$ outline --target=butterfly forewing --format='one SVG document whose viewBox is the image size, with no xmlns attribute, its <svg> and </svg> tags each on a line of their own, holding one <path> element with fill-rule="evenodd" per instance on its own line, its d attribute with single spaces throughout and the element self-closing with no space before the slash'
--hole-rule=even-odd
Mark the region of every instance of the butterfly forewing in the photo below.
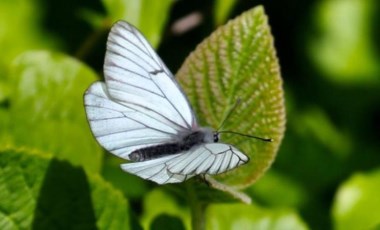
<svg viewBox="0 0 380 230">
<path fill-rule="evenodd" d="M 174 126 L 179 126 L 185 129 L 191 129 L 191 127 L 197 126 L 195 118 L 187 99 L 175 80 L 173 76 L 141 34 L 133 27 L 127 23 L 120 21 L 113 26 L 109 35 L 105 60 L 104 70 L 106 82 L 110 96 L 122 104 L 133 105 L 136 110 L 144 109 L 148 109 L 153 113 L 160 116 L 164 119 L 172 122 Z"/>
</svg>

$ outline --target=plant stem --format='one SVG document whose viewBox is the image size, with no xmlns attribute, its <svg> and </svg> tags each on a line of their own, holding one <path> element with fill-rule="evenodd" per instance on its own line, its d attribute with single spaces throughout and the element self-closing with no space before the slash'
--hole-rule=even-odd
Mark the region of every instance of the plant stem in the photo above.
<svg viewBox="0 0 380 230">
<path fill-rule="evenodd" d="M 194 185 L 192 183 L 188 183 L 187 186 L 188 195 L 188 199 L 189 205 L 191 209 L 191 221 L 192 229 L 195 230 L 204 230 L 205 228 L 205 210 L 207 206 L 207 204 L 203 202 L 200 201 L 197 197 L 196 193 L 194 189 Z"/>
<path fill-rule="evenodd" d="M 197 230 L 204 230 L 205 228 L 205 214 L 206 204 L 202 202 L 202 203 L 198 201 L 191 205 L 192 223 L 192 229 Z"/>
</svg>

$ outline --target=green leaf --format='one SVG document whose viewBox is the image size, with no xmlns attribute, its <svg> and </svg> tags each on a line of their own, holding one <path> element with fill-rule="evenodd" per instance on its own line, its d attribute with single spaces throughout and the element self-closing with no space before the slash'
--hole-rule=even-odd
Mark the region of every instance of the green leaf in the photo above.
<svg viewBox="0 0 380 230">
<path fill-rule="evenodd" d="M 0 74 L 0 107 L 2 107 L 2 104 L 1 103 L 4 103 L 4 100 L 5 102 L 7 98 L 9 93 L 9 88 L 5 79 L 6 78 L 1 77 L 1 76 Z"/>
<path fill-rule="evenodd" d="M 10 143 L 12 139 L 7 129 L 5 128 L 8 124 L 10 120 L 9 111 L 6 109 L 0 107 L 0 144 L 5 145 L 7 144 L 5 143 Z"/>
<path fill-rule="evenodd" d="M 112 22 L 123 19 L 127 21 L 132 24 L 141 31 L 153 47 L 157 47 L 160 41 L 162 31 L 168 18 L 170 7 L 174 0 L 149 1 L 151 0 L 102 0 L 103 3 Z"/>
<path fill-rule="evenodd" d="M 3 74 L 2 72 L 4 67 L 9 65 L 11 60 L 24 51 L 28 49 L 46 48 L 55 46 L 51 36 L 43 32 L 42 28 L 38 24 L 42 13 L 37 1 L 23 0 L 15 0 L 11 1 L 0 1 L 0 26 L 1 30 L 0 37 L 0 45 L 2 54 L 0 57 L 0 79 Z"/>
<path fill-rule="evenodd" d="M 376 14 L 376 0 L 369 0 L 365 1 L 355 0 L 348 0 L 344 1 L 336 0 L 326 0 L 321 2 L 317 8 L 316 17 L 316 21 L 319 31 L 319 36 L 312 35 L 310 53 L 315 62 L 322 71 L 326 77 L 335 82 L 349 84 L 364 84 L 379 83 L 380 66 L 379 65 L 380 60 L 375 51 L 376 47 L 375 39 L 372 38 L 374 31 L 378 31 L 378 27 L 373 19 Z"/>
<path fill-rule="evenodd" d="M 272 207 L 293 207 L 300 208 L 305 205 L 309 195 L 303 187 L 296 181 L 286 176 L 275 171 L 271 170 L 265 176 L 252 186 L 247 189 L 248 193 L 253 195 L 253 200 L 260 201 L 260 202 Z"/>
<path fill-rule="evenodd" d="M 219 182 L 207 175 L 203 177 L 196 177 L 185 182 L 184 183 L 171 185 L 171 184 L 165 186 L 166 191 L 172 194 L 179 199 L 188 201 L 186 202 L 192 205 L 199 203 L 206 204 L 210 203 L 219 202 L 223 203 L 234 202 L 242 202 L 247 204 L 251 203 L 251 199 L 249 196 L 235 188 L 224 184 Z"/>
<path fill-rule="evenodd" d="M 217 129 L 221 124 L 236 103 L 239 98 L 242 102 L 233 112 L 222 129 L 267 138 L 271 138 L 275 141 L 270 143 L 235 135 L 224 134 L 221 141 L 235 145 L 250 157 L 250 162 L 244 166 L 216 178 L 230 184 L 241 186 L 248 186 L 260 177 L 273 161 L 282 139 L 285 128 L 285 114 L 282 83 L 279 70 L 279 66 L 273 44 L 273 40 L 263 8 L 259 6 L 244 13 L 240 16 L 219 28 L 200 44 L 196 49 L 186 60 L 178 72 L 177 76 L 197 113 L 200 123 Z"/>
<path fill-rule="evenodd" d="M 97 79 L 96 74 L 90 69 L 76 60 L 61 54 L 41 51 L 37 52 L 28 52 L 23 54 L 16 59 L 11 70 L 11 83 L 10 106 L 9 111 L 11 119 L 7 127 L 8 133 L 13 139 L 11 144 L 15 146 L 26 146 L 38 149 L 55 154 L 58 158 L 66 159 L 75 164 L 83 165 L 85 169 L 92 171 L 99 171 L 101 165 L 102 151 L 93 138 L 86 120 L 83 105 L 83 94 L 88 86 Z"/>
<path fill-rule="evenodd" d="M 1 49 L 0 64 L 0 108 L 3 102 L 7 100 L 10 92 L 8 82 L 8 69 L 14 58 L 26 50 L 31 49 L 37 49 L 57 47 L 57 43 L 52 36 L 42 29 L 40 23 L 41 15 L 42 13 L 38 1 L 22 0 L 16 0 L 12 1 L 0 1 L 0 45 Z M 0 133 L 3 126 L 0 124 Z"/>
<path fill-rule="evenodd" d="M 341 158 L 345 158 L 349 155 L 352 148 L 352 141 L 347 134 L 338 129 L 327 115 L 321 108 L 317 107 L 311 107 L 303 111 L 298 111 L 298 114 L 294 114 L 292 121 L 292 125 L 297 132 L 302 136 L 310 136 L 315 139 L 319 142 L 321 146 L 324 146 L 328 149 L 335 155 Z"/>
<path fill-rule="evenodd" d="M 358 173 L 354 175 L 343 184 L 339 189 L 336 195 L 332 211 L 335 229 L 339 230 L 362 229 L 374 229 L 380 226 L 380 198 L 379 194 L 380 188 L 380 168 L 370 173 Z"/>
<path fill-rule="evenodd" d="M 145 229 L 149 229 L 154 222 L 160 215 L 165 214 L 178 219 L 182 220 L 183 225 L 186 226 L 186 229 L 190 229 L 190 213 L 189 209 L 183 206 L 172 196 L 168 193 L 161 189 L 155 189 L 146 195 L 143 204 L 144 213 L 141 219 L 141 222 L 144 228 Z"/>
<path fill-rule="evenodd" d="M 153 221 L 150 228 L 152 230 L 160 230 L 164 229 L 169 230 L 184 230 L 185 228 L 182 222 L 179 218 L 171 216 L 172 215 L 162 214 L 158 216 L 153 220 Z"/>
<path fill-rule="evenodd" d="M 136 199 L 141 198 L 146 195 L 149 190 L 148 184 L 149 182 L 138 177 L 134 175 L 127 173 L 120 168 L 121 164 L 125 163 L 125 160 L 116 157 L 111 155 L 112 154 L 107 154 L 104 159 L 102 170 L 102 176 L 116 188 L 123 192 L 125 196 L 132 199 Z"/>
<path fill-rule="evenodd" d="M 229 14 L 236 3 L 238 1 L 234 0 L 216 0 L 214 6 L 214 20 L 216 25 L 220 25 L 224 22 L 225 22 L 229 15 Z"/>
<path fill-rule="evenodd" d="M 234 204 L 212 204 L 206 211 L 206 229 L 216 229 L 220 230 L 239 229 L 261 229 L 265 230 L 269 229 L 274 230 L 290 229 L 294 230 L 303 229 L 309 229 L 296 213 L 288 210 L 273 210 L 260 208 L 254 205 Z"/>
<path fill-rule="evenodd" d="M 353 156 L 353 147 L 357 144 L 348 132 L 335 124 L 330 115 L 324 111 L 322 107 L 318 106 L 302 106 L 302 110 L 298 108 L 299 105 L 293 104 L 294 108 L 291 112 L 287 109 L 288 118 L 287 125 L 287 134 L 282 144 L 281 149 L 276 160 L 276 167 L 303 186 L 307 191 L 308 203 L 313 202 L 317 202 L 314 196 L 320 196 L 335 183 L 341 179 L 343 170 L 348 170 L 347 160 Z"/>
<path fill-rule="evenodd" d="M 114 189 L 100 178 L 95 175 L 88 175 L 82 168 L 73 166 L 69 163 L 52 158 L 37 152 L 25 149 L 21 150 L 10 149 L 0 150 L 0 229 L 122 229 L 129 229 L 129 225 L 128 204 L 120 192 Z"/>
</svg>

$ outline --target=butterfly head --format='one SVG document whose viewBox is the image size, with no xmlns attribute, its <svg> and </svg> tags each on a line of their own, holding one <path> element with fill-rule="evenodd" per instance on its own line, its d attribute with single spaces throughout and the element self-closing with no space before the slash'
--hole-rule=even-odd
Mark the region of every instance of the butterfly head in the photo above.
<svg viewBox="0 0 380 230">
<path fill-rule="evenodd" d="M 215 143 L 219 141 L 219 132 L 215 131 L 214 133 L 213 131 L 213 140 Z"/>
<path fill-rule="evenodd" d="M 220 132 L 218 131 L 214 131 L 210 128 L 206 127 L 202 127 L 201 130 L 201 131 L 203 134 L 203 142 L 206 143 L 215 143 L 219 142 L 220 136 Z"/>
</svg>

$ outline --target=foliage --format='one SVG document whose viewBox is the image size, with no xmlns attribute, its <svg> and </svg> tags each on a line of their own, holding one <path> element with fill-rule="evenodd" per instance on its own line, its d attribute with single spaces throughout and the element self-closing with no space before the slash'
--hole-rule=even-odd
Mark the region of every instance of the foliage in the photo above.
<svg viewBox="0 0 380 230">
<path fill-rule="evenodd" d="M 274 139 L 272 143 L 268 143 L 261 141 L 247 141 L 246 137 L 225 134 L 222 139 L 228 143 L 234 143 L 252 159 L 251 163 L 232 172 L 219 176 L 222 181 L 242 187 L 252 184 L 263 172 L 271 164 L 281 142 L 284 131 L 285 119 L 282 85 L 277 58 L 274 50 L 272 38 L 262 6 L 248 11 L 237 18 L 228 22 L 225 26 L 219 27 L 211 36 L 204 40 L 186 60 L 176 75 L 178 79 L 182 84 L 186 93 L 191 101 L 194 109 L 200 116 L 201 122 L 216 129 L 220 126 L 224 130 L 232 130 L 236 132 L 255 135 L 261 137 Z M 238 100 L 242 101 L 242 105 L 238 105 L 231 116 L 227 117 Z M 221 126 L 224 119 L 228 119 L 223 127 Z"/>
<path fill-rule="evenodd" d="M 347 84 L 355 83 L 368 84 L 379 81 L 378 77 L 380 74 L 380 67 L 376 59 L 375 53 L 373 51 L 371 37 L 371 31 L 368 22 L 373 16 L 376 3 L 372 0 L 364 1 L 351 0 L 341 1 L 324 1 L 320 6 L 316 14 L 320 21 L 319 28 L 324 34 L 312 40 L 311 51 L 312 49 L 312 56 L 321 67 L 321 71 L 324 71 L 329 79 Z"/>
<path fill-rule="evenodd" d="M 201 3 L 168 0 L 154 2 L 143 0 L 63 1 L 18 0 L 0 2 L 0 46 L 2 50 L 0 61 L 0 229 L 52 229 L 56 228 L 105 229 L 247 229 L 377 229 L 380 225 L 380 203 L 376 192 L 379 188 L 380 153 L 379 138 L 379 73 L 380 53 L 377 45 L 380 3 L 374 0 L 329 0 L 264 2 L 264 6 L 257 6 L 259 1 L 205 1 Z M 119 19 L 127 20 L 142 31 L 172 71 L 179 69 L 176 76 L 186 92 L 202 125 L 218 128 L 238 99 L 242 101 L 225 123 L 222 129 L 275 139 L 271 144 L 224 133 L 221 140 L 234 144 L 250 156 L 250 163 L 223 175 L 207 178 L 209 185 L 198 177 L 181 184 L 159 186 L 122 172 L 119 166 L 124 161 L 102 151 L 91 135 L 84 113 L 82 95 L 91 82 L 102 79 L 101 73 L 106 35 L 112 24 Z M 203 21 L 193 29 L 181 35 L 171 33 L 171 25 L 195 11 L 200 12 Z M 284 136 L 285 115 L 284 103 L 286 103 L 287 130 Z M 282 81 L 285 85 L 285 94 L 282 88 Z M 211 25 L 224 25 L 218 28 Z"/>
<path fill-rule="evenodd" d="M 380 188 L 380 171 L 378 168 L 376 171 L 365 173 L 357 173 L 355 174 L 345 182 L 344 182 L 338 190 L 336 195 L 332 211 L 334 222 L 336 229 L 359 229 L 357 228 L 375 229 L 379 228 L 380 224 L 378 212 L 368 212 L 368 210 L 377 210 L 380 205 L 380 199 L 377 192 Z"/>
<path fill-rule="evenodd" d="M 106 182 L 97 175 L 88 174 L 80 167 L 75 167 L 68 163 L 38 152 L 24 149 L 17 149 L 7 148 L 0 151 L 0 197 L 2 202 L 0 202 L 1 211 L 0 218 L 0 225 L 1 229 L 26 229 L 32 227 L 36 229 L 53 229 L 57 228 L 68 229 L 74 226 L 83 229 L 125 229 L 129 227 L 128 208 L 128 203 L 121 193 L 113 188 Z"/>
<path fill-rule="evenodd" d="M 31 51 L 24 53 L 15 59 L 10 69 L 8 85 L 10 90 L 9 98 L 8 98 L 10 105 L 8 109 L 10 119 L 6 127 L 8 139 L 6 144 L 16 146 L 27 146 L 52 153 L 59 158 L 70 160 L 72 163 L 81 165 L 90 171 L 99 172 L 100 170 L 102 154 L 101 150 L 95 143 L 90 133 L 89 128 L 84 128 L 87 124 L 82 105 L 82 94 L 86 89 L 96 78 L 96 74 L 86 66 L 76 60 L 61 54 L 43 51 Z"/>
</svg>

